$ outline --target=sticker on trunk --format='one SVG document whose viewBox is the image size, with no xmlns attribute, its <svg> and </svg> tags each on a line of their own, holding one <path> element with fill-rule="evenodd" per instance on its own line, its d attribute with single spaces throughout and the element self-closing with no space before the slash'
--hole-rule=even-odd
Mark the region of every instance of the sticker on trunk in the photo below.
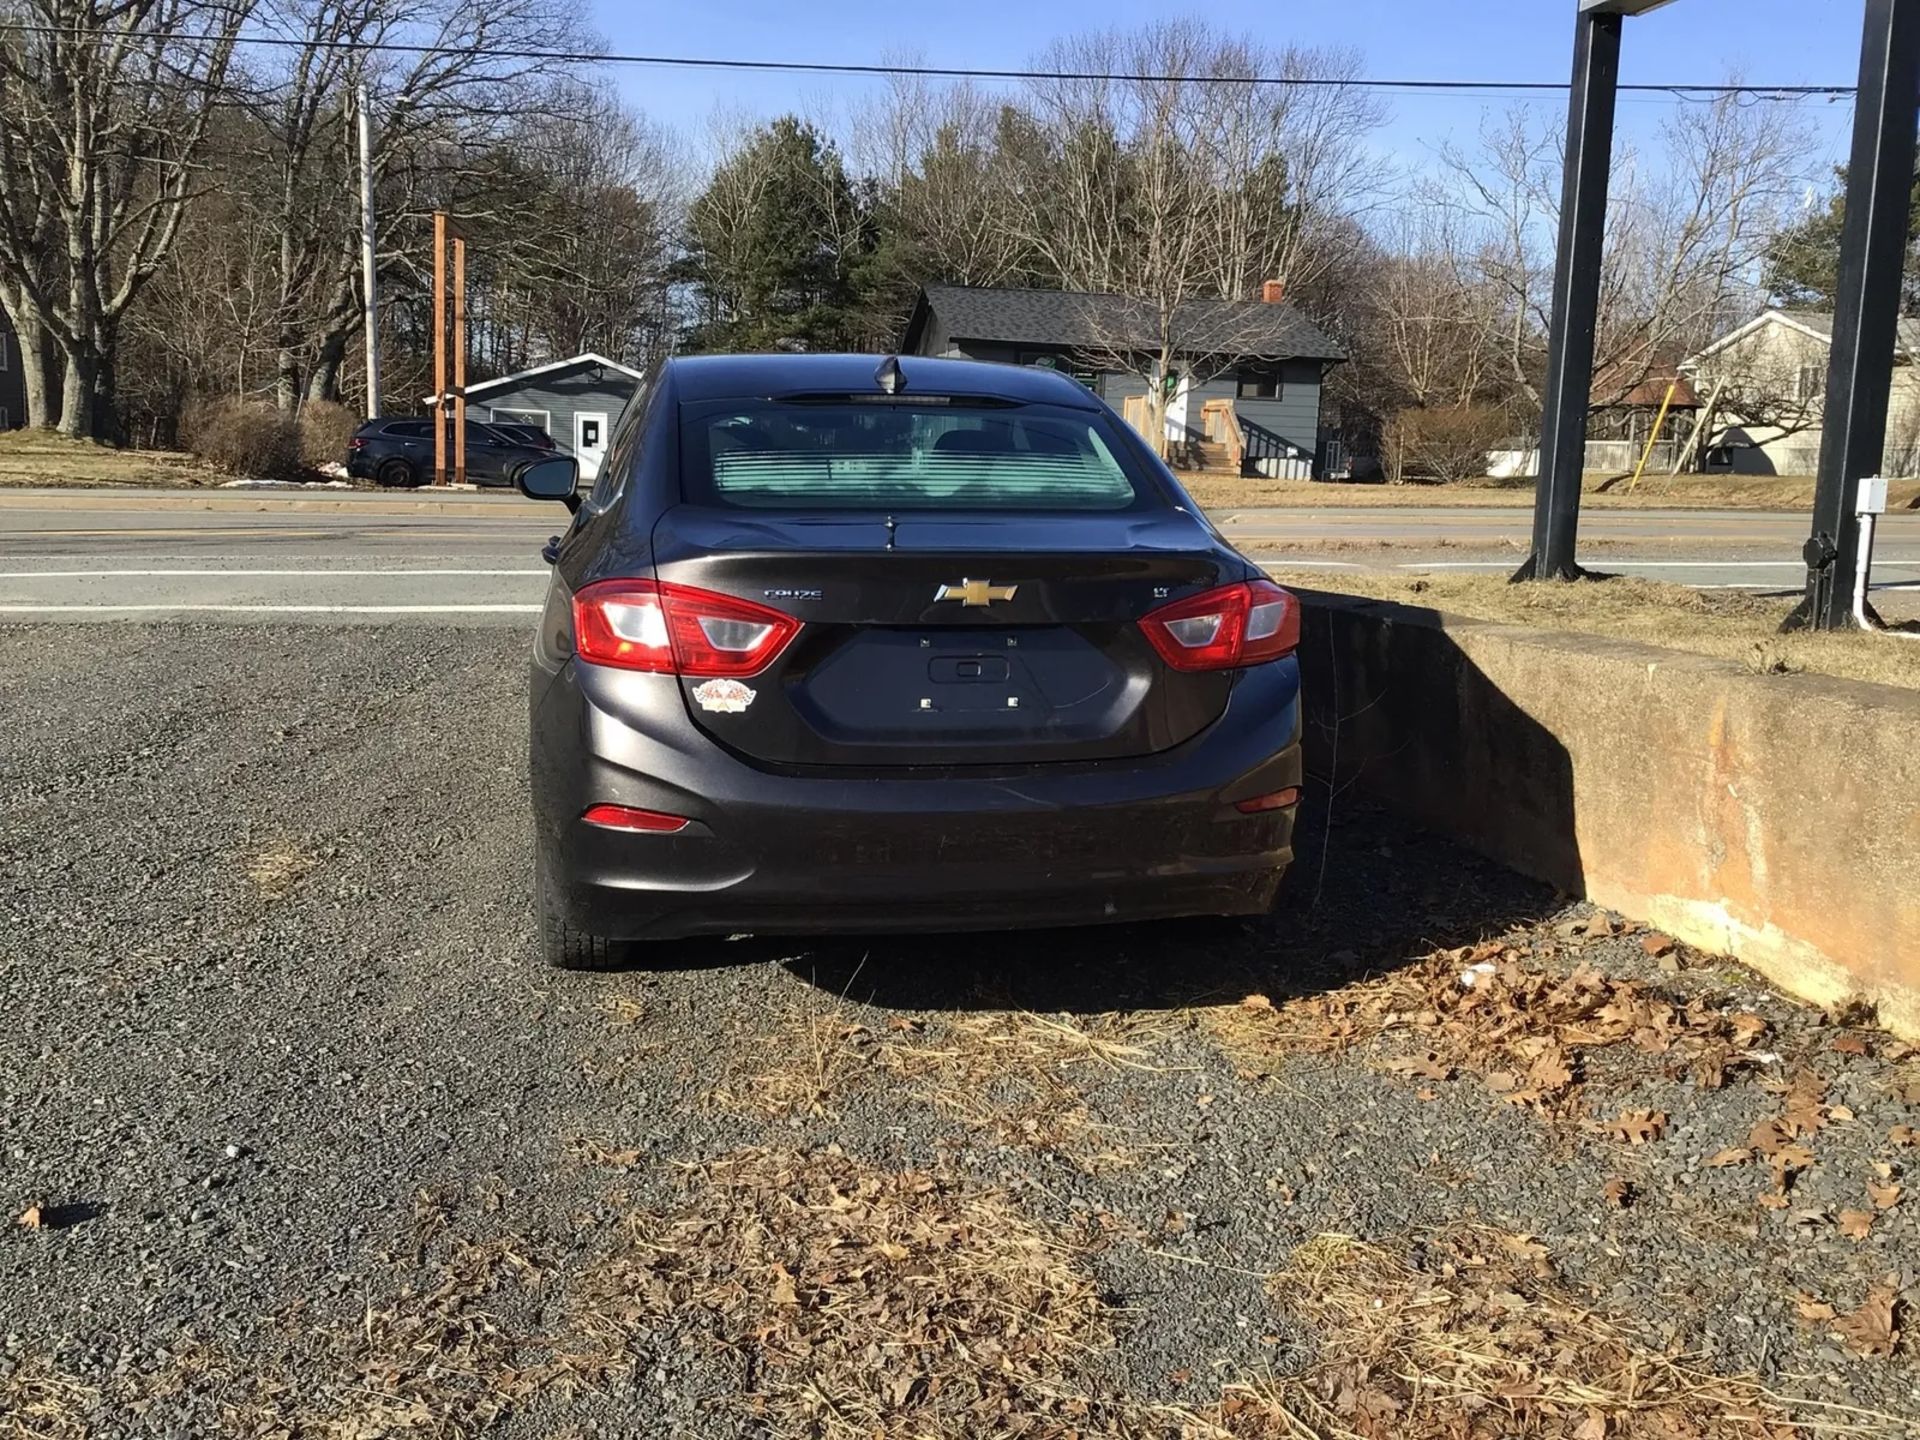
<svg viewBox="0 0 1920 1440">
<path fill-rule="evenodd" d="M 693 688 L 692 695 L 703 710 L 718 713 L 740 713 L 745 711 L 756 697 L 756 691 L 738 680 L 730 679 L 711 679 Z"/>
</svg>

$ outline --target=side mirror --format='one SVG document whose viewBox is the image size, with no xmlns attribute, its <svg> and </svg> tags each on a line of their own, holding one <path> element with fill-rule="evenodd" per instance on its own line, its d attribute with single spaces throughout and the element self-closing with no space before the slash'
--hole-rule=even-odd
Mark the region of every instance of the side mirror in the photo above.
<svg viewBox="0 0 1920 1440">
<path fill-rule="evenodd" d="M 578 480 L 578 464 L 572 457 L 555 456 L 531 462 L 515 472 L 515 483 L 520 492 L 528 498 L 539 500 L 557 500 L 565 504 L 570 512 L 577 511 L 580 502 L 576 493 Z"/>
</svg>

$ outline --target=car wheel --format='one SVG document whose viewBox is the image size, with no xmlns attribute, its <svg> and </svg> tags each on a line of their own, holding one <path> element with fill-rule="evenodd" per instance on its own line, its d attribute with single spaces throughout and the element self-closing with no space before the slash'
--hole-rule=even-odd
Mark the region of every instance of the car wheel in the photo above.
<svg viewBox="0 0 1920 1440">
<path fill-rule="evenodd" d="M 540 927 L 540 941 L 545 962 L 552 968 L 574 971 L 603 971 L 616 968 L 621 964 L 625 947 L 607 937 L 589 933 L 569 923 L 562 912 L 547 875 L 545 864 L 537 865 L 536 896 Z"/>
<path fill-rule="evenodd" d="M 413 488 L 419 484 L 413 467 L 408 461 L 401 459 L 391 459 L 382 463 L 378 468 L 375 476 L 377 485 L 387 488 Z"/>
</svg>

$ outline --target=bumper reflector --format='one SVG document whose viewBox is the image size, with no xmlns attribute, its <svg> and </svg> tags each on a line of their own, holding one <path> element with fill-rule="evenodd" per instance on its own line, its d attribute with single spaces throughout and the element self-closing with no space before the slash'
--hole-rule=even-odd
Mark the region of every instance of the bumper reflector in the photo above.
<svg viewBox="0 0 1920 1440">
<path fill-rule="evenodd" d="M 1242 813 L 1253 814 L 1285 809 L 1298 803 L 1301 793 L 1296 786 L 1237 802 L 1236 807 Z"/>
<path fill-rule="evenodd" d="M 684 830 L 690 822 L 686 818 L 639 808 L 610 804 L 598 804 L 588 808 L 582 816 L 583 822 L 602 828 L 635 832 L 668 834 Z"/>
</svg>

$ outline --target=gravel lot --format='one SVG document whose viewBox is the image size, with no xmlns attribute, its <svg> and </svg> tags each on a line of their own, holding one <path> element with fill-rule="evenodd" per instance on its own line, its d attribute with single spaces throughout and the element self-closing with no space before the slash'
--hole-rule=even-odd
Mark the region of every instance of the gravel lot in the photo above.
<svg viewBox="0 0 1920 1440">
<path fill-rule="evenodd" d="M 1920 1435 L 1920 1348 L 1907 1333 L 1877 1344 L 1876 1303 L 1906 1332 L 1920 1320 L 1920 1161 L 1920 1061 L 1861 1017 L 1827 1017 L 1780 999 L 1739 968 L 1681 953 L 1376 814 L 1315 815 L 1287 901 L 1271 923 L 835 943 L 742 940 L 677 950 L 674 968 L 591 977 L 546 974 L 534 960 L 524 796 L 523 638 L 517 632 L 97 626 L 0 628 L 6 723 L 0 745 L 0 1205 L 23 1220 L 0 1229 L 0 1436 L 746 1435 L 1787 1435 L 1731 1403 L 1691 1430 L 1639 1428 L 1635 1410 L 1562 1404 L 1516 1371 L 1486 1381 L 1449 1431 L 1401 1394 L 1393 1414 L 1366 1410 L 1392 1378 L 1328 1366 L 1362 1339 L 1298 1283 L 1305 1257 L 1363 1241 L 1450 1296 L 1481 1270 L 1461 1245 L 1524 1259 L 1461 1312 L 1511 1346 L 1552 1327 L 1485 1318 L 1571 1307 L 1690 1375 L 1740 1377 L 1763 1414 Z M 1576 970 L 1643 1008 L 1606 1040 L 1606 1008 L 1549 1034 L 1543 1010 L 1454 1013 L 1460 973 L 1475 962 L 1555 983 Z M 1528 1104 L 1512 1067 L 1565 1048 L 1576 1078 Z M 1647 1134 L 1606 1128 L 1638 1110 L 1666 1117 Z M 1646 1005 L 1681 1029 L 1649 1036 Z"/>
</svg>

